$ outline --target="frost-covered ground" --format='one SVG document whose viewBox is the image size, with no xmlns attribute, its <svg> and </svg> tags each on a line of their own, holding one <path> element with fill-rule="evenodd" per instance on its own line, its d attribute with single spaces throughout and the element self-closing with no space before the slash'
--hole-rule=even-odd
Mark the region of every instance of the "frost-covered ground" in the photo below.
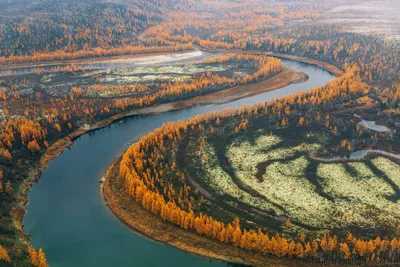
<svg viewBox="0 0 400 267">
<path fill-rule="evenodd" d="M 381 157 L 372 160 L 372 164 L 388 176 L 389 179 L 399 187 L 400 187 L 400 166 L 393 162 L 385 158 Z"/>
</svg>

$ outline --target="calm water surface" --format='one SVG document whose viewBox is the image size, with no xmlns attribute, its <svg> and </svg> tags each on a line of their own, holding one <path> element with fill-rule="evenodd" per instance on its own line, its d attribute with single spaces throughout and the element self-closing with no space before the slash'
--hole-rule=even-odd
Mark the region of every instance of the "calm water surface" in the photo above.
<svg viewBox="0 0 400 267">
<path fill-rule="evenodd" d="M 209 111 L 215 111 L 230 107 L 238 107 L 244 104 L 252 104 L 268 100 L 322 85 L 333 78 L 333 75 L 317 67 L 293 61 L 283 60 L 284 65 L 299 71 L 303 71 L 310 76 L 310 80 L 306 83 L 291 85 L 281 89 L 222 105 L 197 106 L 177 111 L 154 115 L 131 117 L 89 134 L 84 135 L 77 139 L 73 146 L 51 162 L 29 194 L 29 203 L 26 208 L 27 213 L 24 218 L 25 232 L 33 234 L 31 242 L 34 247 L 45 249 L 50 267 L 123 267 L 127 266 L 144 267 L 181 267 L 227 266 L 226 263 L 214 261 L 188 254 L 174 248 L 148 240 L 132 232 L 115 218 L 105 205 L 99 190 L 99 180 L 113 160 L 120 154 L 124 152 L 130 144 L 142 136 L 169 121 L 185 120 L 193 116 Z"/>
</svg>

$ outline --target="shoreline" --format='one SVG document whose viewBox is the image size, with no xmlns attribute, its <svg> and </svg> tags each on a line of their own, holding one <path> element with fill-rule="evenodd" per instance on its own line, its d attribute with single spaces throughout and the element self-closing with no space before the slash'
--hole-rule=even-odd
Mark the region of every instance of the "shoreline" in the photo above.
<svg viewBox="0 0 400 267">
<path fill-rule="evenodd" d="M 345 72 L 341 69 L 337 67 L 332 64 L 318 60 L 310 58 L 302 57 L 271 52 L 262 51 L 254 50 L 242 50 L 234 49 L 236 50 L 216 49 L 212 49 L 197 47 L 200 51 L 209 52 L 209 53 L 224 52 L 239 53 L 256 54 L 260 54 L 279 58 L 297 61 L 299 62 L 306 63 L 312 65 L 317 66 L 331 73 L 337 77 L 338 77 L 342 76 Z"/>
<path fill-rule="evenodd" d="M 328 157 L 321 157 L 317 155 L 310 155 L 310 159 L 323 163 L 340 163 L 359 162 L 363 160 L 364 159 L 374 158 L 378 156 L 382 157 L 387 158 L 392 161 L 400 163 L 400 155 L 385 151 L 384 150 L 367 148 L 363 149 L 361 146 L 359 149 L 357 149 L 352 152 L 346 154 L 342 154 L 338 153 Z M 360 155 L 360 157 L 353 158 L 352 159 L 351 154 L 359 152 L 364 153 Z"/>
<path fill-rule="evenodd" d="M 317 60 L 308 58 L 282 54 L 270 52 L 267 52 L 266 55 L 269 56 L 297 61 L 305 63 L 312 65 L 317 66 L 331 73 L 337 77 L 338 77 L 342 76 L 345 72 L 341 69 L 333 65 L 332 64 Z"/>
<path fill-rule="evenodd" d="M 251 84 L 234 86 L 221 91 L 200 96 L 191 99 L 152 106 L 117 114 L 109 118 L 96 123 L 87 129 L 78 129 L 65 137 L 54 142 L 44 153 L 40 158 L 38 162 L 28 173 L 28 179 L 25 180 L 18 189 L 16 196 L 17 199 L 15 207 L 19 212 L 14 218 L 14 223 L 21 232 L 22 242 L 29 246 L 29 234 L 25 234 L 23 227 L 23 218 L 27 211 L 25 208 L 28 202 L 28 195 L 34 183 L 38 181 L 43 171 L 52 160 L 62 153 L 64 149 L 71 147 L 74 143 L 75 139 L 92 131 L 106 127 L 120 119 L 137 115 L 148 115 L 177 110 L 189 107 L 194 105 L 221 104 L 228 102 L 234 101 L 238 99 L 278 89 L 289 85 L 293 83 L 299 83 L 307 81 L 309 78 L 307 74 L 297 72 L 291 69 L 285 67 L 282 72 L 266 79 Z M 222 102 L 217 96 L 228 91 L 234 92 L 238 87 L 242 88 L 246 86 L 258 86 L 264 82 L 268 83 L 273 78 L 277 79 L 287 69 L 299 75 L 293 81 L 285 81 L 278 85 L 273 86 L 260 92 L 246 92 L 241 96 L 231 95 Z M 195 254 L 204 256 L 209 257 L 207 254 Z M 210 99 L 210 95 L 214 95 L 214 99 Z M 213 104 L 212 100 L 216 101 Z"/>
</svg>

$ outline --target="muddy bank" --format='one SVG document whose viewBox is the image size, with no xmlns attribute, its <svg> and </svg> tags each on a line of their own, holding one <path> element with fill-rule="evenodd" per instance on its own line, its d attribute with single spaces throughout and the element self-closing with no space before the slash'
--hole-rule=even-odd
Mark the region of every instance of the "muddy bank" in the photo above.
<svg viewBox="0 0 400 267">
<path fill-rule="evenodd" d="M 189 100 L 188 100 L 174 104 L 174 108 L 181 108 L 190 106 L 195 105 L 218 104 L 222 104 L 234 101 L 243 98 L 252 96 L 274 90 L 290 85 L 290 84 L 301 83 L 308 81 L 309 77 L 308 75 L 302 72 L 297 72 L 294 70 L 286 67 L 285 66 L 281 72 L 269 78 L 254 83 L 236 86 L 220 91 L 202 96 L 195 97 Z"/>
</svg>

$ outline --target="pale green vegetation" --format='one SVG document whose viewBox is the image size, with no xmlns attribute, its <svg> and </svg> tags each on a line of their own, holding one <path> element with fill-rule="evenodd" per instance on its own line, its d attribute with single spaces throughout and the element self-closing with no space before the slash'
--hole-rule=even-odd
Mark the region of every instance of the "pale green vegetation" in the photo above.
<svg viewBox="0 0 400 267">
<path fill-rule="evenodd" d="M 372 228 L 377 226 L 386 225 L 396 225 L 400 218 L 400 201 L 394 202 L 389 198 L 396 193 L 390 185 L 383 178 L 378 176 L 363 162 L 348 163 L 348 165 L 356 171 L 356 173 L 350 173 L 344 168 L 343 164 L 320 164 L 317 173 L 323 186 L 324 192 L 333 197 L 335 207 L 339 212 L 348 216 L 347 222 L 362 227 Z"/>
<path fill-rule="evenodd" d="M 201 64 L 188 64 L 184 65 L 180 65 L 148 67 L 143 67 L 124 69 L 113 70 L 111 69 L 98 73 L 106 74 L 98 80 L 101 82 L 128 83 L 146 83 L 154 81 L 160 82 L 173 81 L 177 81 L 183 78 L 189 78 L 189 77 L 199 73 L 210 72 L 222 72 L 234 67 L 232 64 L 215 64 L 211 65 Z"/>
<path fill-rule="evenodd" d="M 394 200 L 397 193 L 390 181 L 399 186 L 400 182 L 400 166 L 385 157 L 378 157 L 371 160 L 370 166 L 365 162 L 333 163 L 321 163 L 311 160 L 310 155 L 322 150 L 320 144 L 301 144 L 291 147 L 286 147 L 284 140 L 277 136 L 269 136 L 263 135 L 250 142 L 237 138 L 227 147 L 226 154 L 235 176 L 235 180 L 228 174 L 219 161 L 214 146 L 205 141 L 203 154 L 207 156 L 200 161 L 204 172 L 200 177 L 220 195 L 227 194 L 244 203 L 262 210 L 273 211 L 276 216 L 286 216 L 291 218 L 294 223 L 320 229 L 333 228 L 340 228 L 345 226 L 371 229 L 377 227 L 389 227 L 399 222 L 400 218 L 400 201 Z M 257 197 L 239 187 L 236 179 L 262 196 L 263 198 Z M 374 166 L 386 175 L 390 182 L 370 167 Z M 260 165 L 264 165 L 265 171 L 260 174 Z"/>
<path fill-rule="evenodd" d="M 229 174 L 226 173 L 220 165 L 215 153 L 215 149 L 210 145 L 207 142 L 204 147 L 204 152 L 208 158 L 207 160 L 202 159 L 201 162 L 203 170 L 206 170 L 206 175 L 202 177 L 219 195 L 227 194 L 245 203 L 258 208 L 265 210 L 272 210 L 273 206 L 259 198 L 253 196 L 245 191 L 240 189 L 234 182 Z M 284 215 L 283 211 L 277 210 L 276 211 L 278 215 Z"/>
<path fill-rule="evenodd" d="M 301 151 L 311 153 L 319 149 L 319 144 L 308 145 L 304 147 L 299 146 L 291 148 L 276 148 L 272 149 L 272 147 L 284 142 L 280 138 L 273 136 L 260 136 L 252 146 L 249 142 L 234 143 L 229 147 L 227 155 L 239 179 L 262 195 L 285 209 L 285 214 L 299 222 L 316 227 L 323 227 L 322 222 L 329 219 L 329 215 L 333 210 L 330 202 L 316 193 L 314 185 L 308 181 L 305 175 L 305 171 L 309 161 L 304 156 L 283 162 L 275 161 L 293 157 L 295 153 Z M 257 165 L 266 161 L 274 162 L 268 166 L 263 177 L 263 181 L 259 181 L 255 176 L 257 172 Z"/>
<path fill-rule="evenodd" d="M 393 162 L 385 158 L 381 157 L 378 158 L 374 159 L 373 158 L 372 162 L 375 166 L 385 174 L 387 175 L 389 179 L 399 187 L 400 187 L 400 166 Z"/>
</svg>

